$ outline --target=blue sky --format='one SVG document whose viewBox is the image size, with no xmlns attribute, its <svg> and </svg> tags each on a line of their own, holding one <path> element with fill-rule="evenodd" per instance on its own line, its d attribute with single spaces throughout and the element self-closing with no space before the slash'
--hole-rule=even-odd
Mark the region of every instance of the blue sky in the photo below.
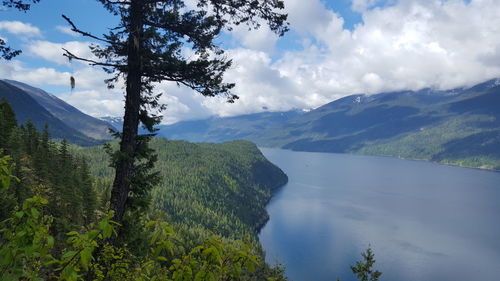
<svg viewBox="0 0 500 281">
<path fill-rule="evenodd" d="M 249 32 L 243 27 L 224 33 L 218 40 L 234 61 L 234 66 L 226 75 L 226 81 L 238 83 L 235 91 L 241 98 L 235 105 L 226 104 L 223 99 L 205 99 L 187 89 L 166 83 L 157 85 L 157 90 L 164 93 L 163 100 L 168 106 L 164 122 L 202 118 L 213 115 L 226 116 L 258 112 L 266 108 L 276 111 L 298 108 L 313 108 L 350 94 L 375 94 L 380 92 L 430 87 L 445 89 L 469 85 L 500 76 L 500 29 L 500 5 L 496 0 L 285 0 L 291 31 L 279 39 L 267 28 Z M 102 81 L 107 77 L 101 70 L 76 62 L 69 64 L 61 55 L 61 46 L 91 57 L 87 47 L 89 40 L 70 32 L 60 14 L 66 15 L 84 29 L 100 35 L 116 23 L 117 18 L 110 15 L 96 0 L 43 0 L 27 13 L 11 10 L 0 10 L 0 35 L 14 47 L 23 49 L 23 54 L 10 62 L 0 61 L 0 78 L 14 79 L 39 87 L 54 94 L 87 113 L 96 116 L 108 115 L 117 116 L 122 114 L 123 90 L 119 87 L 112 91 L 107 90 Z M 69 91 L 69 75 L 77 78 L 77 87 L 74 92 Z"/>
</svg>

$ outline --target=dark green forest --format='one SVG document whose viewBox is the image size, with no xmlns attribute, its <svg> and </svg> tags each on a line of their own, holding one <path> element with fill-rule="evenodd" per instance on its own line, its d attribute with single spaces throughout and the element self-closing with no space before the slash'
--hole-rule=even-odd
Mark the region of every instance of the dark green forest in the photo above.
<svg viewBox="0 0 500 281">
<path fill-rule="evenodd" d="M 60 141 L 51 140 L 47 129 L 39 133 L 30 121 L 18 127 L 14 112 L 4 100 L 0 105 L 1 192 L 0 269 L 2 280 L 261 280 L 285 280 L 282 267 L 271 268 L 263 262 L 263 254 L 256 237 L 257 231 L 268 219 L 264 207 L 275 189 L 286 183 L 287 177 L 281 170 L 266 160 L 254 144 L 244 141 L 238 141 L 222 144 L 197 144 L 159 139 L 151 142 L 158 155 L 157 169 L 162 182 L 147 196 L 145 212 L 129 212 L 128 225 L 120 228 L 110 220 L 109 199 L 113 171 L 104 146 L 83 148 Z M 120 242 L 107 243 L 120 230 Z"/>
<path fill-rule="evenodd" d="M 151 198 L 153 205 L 153 209 L 164 211 L 170 222 L 203 230 L 208 230 L 227 237 L 240 237 L 245 234 L 254 235 L 267 220 L 268 216 L 264 208 L 270 198 L 273 191 L 287 182 L 287 177 L 279 168 L 266 160 L 255 145 L 247 141 L 234 141 L 221 144 L 215 144 L 203 143 L 197 144 L 180 141 L 169 141 L 165 139 L 155 139 L 151 141 L 151 147 L 157 152 L 158 160 L 155 168 L 159 171 L 162 182 L 151 191 Z M 113 174 L 113 169 L 109 168 L 107 156 L 102 146 L 92 147 L 82 147 L 72 146 L 74 153 L 89 160 L 90 171 L 104 186 L 109 188 Z"/>
<path fill-rule="evenodd" d="M 114 222 L 109 203 L 113 177 L 110 156 L 117 142 L 95 147 L 80 147 L 64 141 L 50 139 L 48 127 L 40 133 L 30 121 L 18 126 L 14 111 L 6 101 L 0 101 L 0 280 L 220 280 L 287 280 L 282 265 L 271 267 L 264 262 L 264 254 L 257 237 L 258 232 L 268 219 L 265 207 L 274 192 L 287 182 L 287 176 L 263 156 L 255 144 L 247 141 L 233 141 L 220 144 L 196 143 L 155 139 L 150 142 L 155 154 L 156 164 L 150 173 L 158 177 L 158 182 L 148 194 L 130 195 L 129 200 L 138 200 L 132 206 L 139 206 L 127 213 L 123 225 Z M 375 260 L 369 248 L 363 255 L 364 260 L 352 267 L 353 273 L 361 280 L 377 280 L 381 273 L 371 269 Z"/>
</svg>

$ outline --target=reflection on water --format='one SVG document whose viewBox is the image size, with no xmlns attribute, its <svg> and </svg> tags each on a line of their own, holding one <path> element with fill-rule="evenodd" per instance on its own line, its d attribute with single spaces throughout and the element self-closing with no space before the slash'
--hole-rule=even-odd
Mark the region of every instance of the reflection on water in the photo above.
<svg viewBox="0 0 500 281">
<path fill-rule="evenodd" d="M 424 280 L 453 281 L 469 280 L 496 281 L 500 273 L 500 173 L 382 157 L 357 156 L 341 154 L 310 153 L 271 149 L 261 149 L 266 157 L 285 171 L 289 177 L 289 183 L 277 193 L 268 206 L 271 221 L 261 230 L 260 239 L 265 249 L 267 262 L 280 261 L 286 265 L 288 277 L 296 281 L 329 281 L 339 277 L 344 281 L 355 280 L 348 267 L 361 257 L 359 253 L 371 244 L 376 256 L 376 268 L 383 271 L 382 281 L 420 281 Z"/>
</svg>

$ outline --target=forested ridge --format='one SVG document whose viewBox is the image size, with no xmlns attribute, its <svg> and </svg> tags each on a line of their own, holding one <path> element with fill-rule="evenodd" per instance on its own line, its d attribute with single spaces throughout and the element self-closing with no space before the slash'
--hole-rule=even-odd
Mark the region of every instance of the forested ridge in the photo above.
<svg viewBox="0 0 500 281">
<path fill-rule="evenodd" d="M 13 110 L 4 100 L 0 105 L 1 196 L 0 253 L 0 274 L 2 280 L 285 280 L 282 267 L 271 268 L 263 262 L 263 254 L 256 236 L 258 230 L 268 218 L 264 208 L 273 191 L 288 181 L 286 175 L 278 168 L 266 160 L 254 144 L 242 140 L 223 144 L 198 144 L 160 139 L 152 141 L 152 147 L 157 151 L 158 161 L 155 168 L 159 173 L 162 182 L 153 189 L 146 203 L 152 207 L 145 212 L 130 212 L 135 216 L 127 226 L 120 230 L 111 219 L 109 200 L 113 172 L 104 146 L 83 148 L 60 141 L 51 140 L 47 130 L 40 132 L 29 122 L 18 127 Z M 105 242 L 121 230 L 119 242 L 114 245 Z"/>
<path fill-rule="evenodd" d="M 245 233 L 254 236 L 260 228 L 267 221 L 268 217 L 265 207 L 273 191 L 287 182 L 287 177 L 278 167 L 267 161 L 255 145 L 247 141 L 235 141 L 219 144 L 202 143 L 196 144 L 183 141 L 171 141 L 164 139 L 153 139 L 150 147 L 155 150 L 158 157 L 156 167 L 162 180 L 151 192 L 151 197 L 153 209 L 164 211 L 169 221 L 183 229 L 188 227 L 200 233 L 206 230 L 231 238 L 242 237 Z M 105 186 L 109 188 L 112 180 L 113 170 L 109 168 L 107 156 L 103 146 L 91 147 L 82 147 L 72 146 L 75 154 L 88 159 L 91 173 Z"/>
</svg>

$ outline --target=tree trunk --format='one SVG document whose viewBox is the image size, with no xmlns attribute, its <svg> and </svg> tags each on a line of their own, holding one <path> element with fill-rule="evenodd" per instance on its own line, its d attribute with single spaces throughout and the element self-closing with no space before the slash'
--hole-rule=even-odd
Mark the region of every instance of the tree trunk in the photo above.
<svg viewBox="0 0 500 281">
<path fill-rule="evenodd" d="M 120 155 L 117 161 L 115 177 L 111 194 L 110 207 L 114 212 L 114 220 L 119 223 L 122 222 L 130 187 L 131 180 L 134 172 L 134 164 L 135 154 L 137 147 L 137 142 L 142 81 L 142 72 L 141 39 L 143 28 L 142 19 L 143 17 L 142 0 L 131 0 L 130 9 L 130 13 L 128 47 L 128 71 L 126 79 L 126 93 L 125 110 L 122 137 L 120 144 Z"/>
</svg>

